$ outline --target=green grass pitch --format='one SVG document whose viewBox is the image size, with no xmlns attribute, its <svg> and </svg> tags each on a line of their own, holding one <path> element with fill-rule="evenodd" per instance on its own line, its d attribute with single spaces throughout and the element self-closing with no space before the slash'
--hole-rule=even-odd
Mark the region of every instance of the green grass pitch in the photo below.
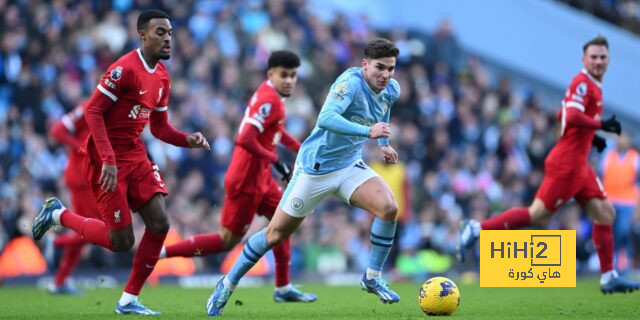
<svg viewBox="0 0 640 320">
<path fill-rule="evenodd" d="M 626 294 L 602 295 L 599 290 L 596 278 L 590 279 L 578 279 L 577 288 L 480 288 L 478 284 L 460 285 L 461 303 L 453 318 L 460 319 L 638 319 L 640 292 Z M 273 288 L 269 286 L 253 288 L 238 288 L 227 305 L 222 316 L 226 319 L 399 319 L 424 319 L 430 317 L 422 313 L 417 304 L 417 296 L 420 285 L 416 283 L 395 283 L 390 286 L 402 296 L 399 304 L 383 305 L 374 295 L 363 293 L 358 286 L 333 287 L 316 284 L 306 284 L 301 289 L 319 294 L 319 301 L 310 304 L 292 303 L 275 303 L 272 299 Z M 0 319 L 114 319 L 114 305 L 121 294 L 119 289 L 101 289 L 89 290 L 82 297 L 67 297 L 51 296 L 44 291 L 31 288 L 0 287 Z M 185 289 L 173 286 L 145 287 L 140 298 L 149 308 L 163 312 L 162 319 L 206 319 L 205 303 L 211 289 Z M 125 318 L 149 318 L 141 316 L 125 316 Z"/>
</svg>

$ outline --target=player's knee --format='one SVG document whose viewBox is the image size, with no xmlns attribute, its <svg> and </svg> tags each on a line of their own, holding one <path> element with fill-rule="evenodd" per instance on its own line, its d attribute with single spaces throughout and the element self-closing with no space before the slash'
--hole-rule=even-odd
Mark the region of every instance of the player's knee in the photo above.
<svg viewBox="0 0 640 320">
<path fill-rule="evenodd" d="M 282 242 L 282 241 L 288 237 L 288 235 L 283 232 L 281 231 L 283 230 L 279 230 L 272 228 L 268 228 L 265 230 L 265 234 L 267 239 L 267 243 L 272 247 L 277 245 Z"/>
<path fill-rule="evenodd" d="M 223 247 L 224 251 L 228 251 L 230 250 L 239 243 L 242 238 L 240 237 L 236 237 L 231 234 L 226 234 L 224 233 L 220 235 L 223 243 Z"/>
<path fill-rule="evenodd" d="M 164 234 L 167 233 L 170 227 L 168 220 L 167 220 L 165 216 L 163 219 L 157 219 L 148 223 L 146 226 L 147 228 L 156 233 L 160 233 Z"/>
<path fill-rule="evenodd" d="M 383 218 L 383 220 L 389 221 L 393 221 L 396 220 L 398 209 L 397 205 L 395 201 L 390 201 L 386 203 L 385 203 L 382 210 Z"/>
<path fill-rule="evenodd" d="M 131 235 L 126 235 L 122 236 L 114 237 L 111 238 L 112 247 L 113 251 L 118 252 L 124 252 L 129 250 L 133 247 L 135 240 L 135 239 L 132 233 Z"/>
</svg>

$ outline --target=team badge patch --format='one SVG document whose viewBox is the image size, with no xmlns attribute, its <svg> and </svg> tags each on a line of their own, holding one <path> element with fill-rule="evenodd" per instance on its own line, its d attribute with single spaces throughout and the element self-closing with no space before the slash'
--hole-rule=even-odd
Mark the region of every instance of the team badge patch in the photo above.
<svg viewBox="0 0 640 320">
<path fill-rule="evenodd" d="M 291 206 L 294 210 L 298 211 L 302 209 L 304 207 L 304 203 L 301 199 L 296 197 L 297 198 L 293 198 L 291 202 Z"/>
<path fill-rule="evenodd" d="M 385 102 L 383 106 L 383 114 L 386 113 L 389 107 L 389 104 Z"/>
<path fill-rule="evenodd" d="M 123 68 L 121 66 L 117 66 L 116 68 L 112 70 L 110 74 L 110 78 L 115 81 L 120 80 L 121 76 L 122 76 L 122 72 Z"/>
<path fill-rule="evenodd" d="M 342 82 L 336 86 L 336 92 L 340 93 L 338 94 L 343 94 L 347 93 L 348 89 L 348 85 L 347 82 Z"/>
<path fill-rule="evenodd" d="M 259 112 L 263 117 L 267 117 L 270 113 L 271 109 L 271 104 L 267 103 L 264 104 L 259 107 Z"/>
<path fill-rule="evenodd" d="M 576 88 L 576 93 L 581 96 L 585 96 L 587 93 L 587 85 L 585 82 L 580 82 Z"/>
</svg>

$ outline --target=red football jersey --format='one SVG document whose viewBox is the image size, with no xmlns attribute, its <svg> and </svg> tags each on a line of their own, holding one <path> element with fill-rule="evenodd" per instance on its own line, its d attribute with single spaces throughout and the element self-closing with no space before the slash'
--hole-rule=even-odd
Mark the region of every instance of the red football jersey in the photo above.
<svg viewBox="0 0 640 320">
<path fill-rule="evenodd" d="M 568 89 L 562 102 L 561 121 L 561 136 L 556 144 L 551 151 L 546 160 L 547 163 L 570 171 L 578 166 L 587 165 L 587 160 L 588 156 L 596 129 L 581 127 L 577 127 L 570 124 L 566 123 L 566 110 L 569 108 L 575 108 L 581 111 L 587 116 L 597 120 L 601 119 L 603 105 L 601 83 L 590 75 L 586 70 L 582 70 L 579 74 L 574 77 Z"/>
<path fill-rule="evenodd" d="M 252 125 L 259 129 L 258 142 L 267 150 L 274 152 L 281 138 L 285 117 L 284 99 L 278 93 L 269 81 L 264 81 L 259 87 L 252 97 L 245 112 L 245 115 L 239 127 L 239 136 L 247 125 Z M 271 179 L 271 162 L 267 159 L 256 157 L 240 146 L 236 145 L 232 157 L 231 163 L 225 176 L 225 187 L 228 193 L 250 193 L 265 192 L 269 184 L 267 179 Z"/>
<path fill-rule="evenodd" d="M 78 106 L 73 110 L 62 117 L 60 121 L 69 133 L 71 134 L 80 141 L 85 141 L 90 132 L 84 117 L 83 111 L 84 111 L 82 106 Z M 70 150 L 68 162 L 65 174 L 65 181 L 68 187 L 72 188 L 75 187 L 83 187 L 88 186 L 87 178 L 82 173 L 82 157 L 80 154 L 79 150 Z"/>
<path fill-rule="evenodd" d="M 97 90 L 115 102 L 103 114 L 107 134 L 119 165 L 124 165 L 138 162 L 147 159 L 145 146 L 140 136 L 148 121 L 152 112 L 166 112 L 167 108 L 170 88 L 170 76 L 165 66 L 160 61 L 152 70 L 143 59 L 140 49 L 136 49 L 124 55 L 109 67 L 97 86 Z M 89 137 L 86 148 L 92 159 L 97 160 L 102 160 L 93 139 Z"/>
</svg>

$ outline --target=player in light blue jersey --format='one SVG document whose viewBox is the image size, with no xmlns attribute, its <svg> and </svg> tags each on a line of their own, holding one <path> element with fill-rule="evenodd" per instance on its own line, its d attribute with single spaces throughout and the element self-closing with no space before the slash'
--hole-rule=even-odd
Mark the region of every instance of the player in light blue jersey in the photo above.
<svg viewBox="0 0 640 320">
<path fill-rule="evenodd" d="M 395 233 L 397 205 L 389 186 L 361 159 L 362 145 L 368 139 L 378 139 L 379 148 L 386 163 L 396 163 L 398 159 L 396 151 L 388 145 L 390 109 L 400 96 L 400 88 L 396 80 L 392 79 L 399 51 L 391 41 L 384 39 L 373 39 L 365 48 L 361 67 L 347 69 L 334 83 L 319 115 L 316 126 L 311 134 L 304 142 L 298 154 L 293 175 L 271 221 L 266 228 L 250 237 L 241 254 L 229 273 L 218 282 L 206 305 L 208 314 L 212 316 L 220 315 L 226 303 L 242 276 L 268 251 L 295 231 L 307 215 L 311 214 L 318 202 L 330 195 L 336 195 L 350 205 L 364 209 L 376 215 L 371 230 L 371 250 L 368 268 L 361 281 L 361 289 L 377 295 L 383 303 L 397 303 L 400 298 L 381 277 L 381 272 L 390 250 Z"/>
</svg>

